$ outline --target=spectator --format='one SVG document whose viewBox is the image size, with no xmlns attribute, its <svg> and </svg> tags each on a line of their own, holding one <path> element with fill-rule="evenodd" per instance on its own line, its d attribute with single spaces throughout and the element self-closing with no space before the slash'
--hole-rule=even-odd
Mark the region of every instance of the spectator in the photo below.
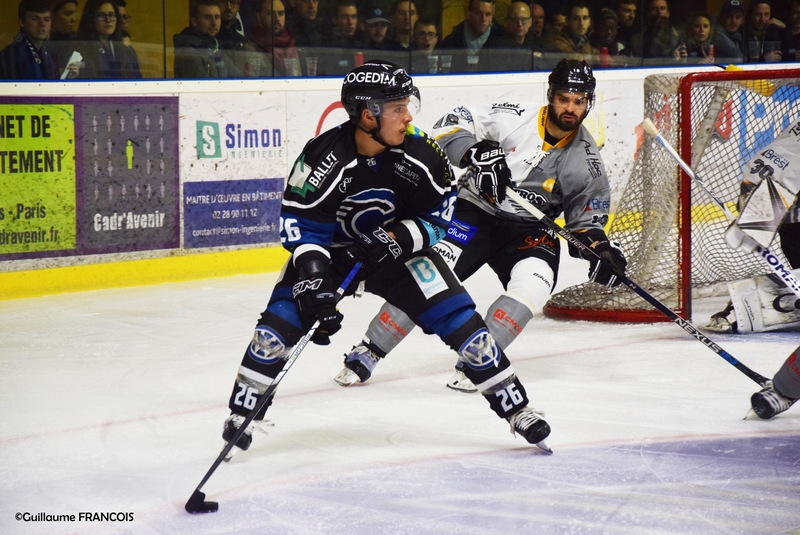
<svg viewBox="0 0 800 535">
<path fill-rule="evenodd" d="M 711 16 L 706 12 L 692 14 L 687 18 L 686 29 L 686 40 L 687 62 L 692 63 L 709 65 L 714 63 L 715 59 L 715 52 L 714 35 Z"/>
<path fill-rule="evenodd" d="M 416 23 L 412 34 L 411 51 L 411 71 L 417 73 L 429 73 L 429 68 L 428 59 L 433 53 L 435 48 L 439 41 L 439 33 L 435 22 L 423 18 L 419 18 Z M 446 73 L 449 69 L 449 65 L 441 67 L 441 72 Z"/>
<path fill-rule="evenodd" d="M 390 50 L 401 51 L 405 49 L 395 42 L 387 39 L 387 35 L 391 24 L 390 20 L 387 18 L 388 14 L 385 10 L 379 7 L 368 8 L 366 18 L 360 23 L 363 36 L 365 49 L 378 50 Z"/>
<path fill-rule="evenodd" d="M 355 0 L 337 0 L 331 19 L 332 23 L 331 32 L 326 42 L 326 46 L 335 48 L 348 49 L 359 49 L 363 47 L 363 43 L 360 38 L 357 32 L 358 28 L 358 9 Z"/>
<path fill-rule="evenodd" d="M 566 20 L 567 16 L 565 11 L 560 8 L 552 13 L 550 22 L 546 24 L 545 33 L 545 43 L 549 37 L 559 34 L 563 29 L 566 24 Z"/>
<path fill-rule="evenodd" d="M 712 21 L 714 24 L 715 46 L 715 55 L 725 61 L 731 63 L 738 63 L 742 61 L 744 57 L 744 28 L 745 12 L 743 4 L 743 0 L 727 0 L 721 9 L 716 21 Z"/>
<path fill-rule="evenodd" d="M 486 60 L 485 65 L 486 70 L 510 71 L 529 70 L 533 69 L 533 38 L 531 34 L 532 20 L 531 8 L 527 3 L 520 1 L 513 1 L 508 9 L 504 24 L 505 32 L 497 38 L 487 43 L 484 47 L 482 53 L 482 60 Z"/>
<path fill-rule="evenodd" d="M 80 78 L 93 79 L 120 79 L 141 78 L 137 65 L 137 61 L 131 54 L 131 49 L 123 44 L 123 35 L 118 24 L 120 18 L 118 6 L 113 2 L 105 0 L 88 0 L 83 9 L 78 31 L 78 38 L 80 42 L 80 52 L 83 57 L 83 63 L 80 70 Z"/>
<path fill-rule="evenodd" d="M 649 0 L 644 31 L 635 36 L 633 42 L 634 55 L 644 58 L 668 58 L 673 62 L 677 62 L 686 57 L 686 49 L 676 28 L 671 24 L 669 8 L 666 0 Z"/>
<path fill-rule="evenodd" d="M 559 59 L 590 60 L 592 55 L 598 52 L 589 42 L 589 35 L 591 28 L 592 16 L 590 6 L 587 0 L 573 0 L 568 7 L 566 23 L 560 33 L 549 36 L 545 46 L 546 51 L 556 53 Z"/>
<path fill-rule="evenodd" d="M 618 27 L 617 34 L 617 40 L 622 44 L 628 55 L 632 54 L 632 39 L 636 32 L 636 22 L 637 4 L 636 0 L 617 0 L 614 11 L 617 17 L 617 23 Z"/>
<path fill-rule="evenodd" d="M 271 63 L 274 67 L 274 76 L 297 76 L 301 74 L 298 54 L 294 37 L 285 25 L 286 17 L 285 5 L 282 0 L 258 0 L 256 3 L 255 22 L 248 32 L 255 45 L 271 59 Z M 262 69 L 262 74 L 270 75 Z"/>
<path fill-rule="evenodd" d="M 18 6 L 18 20 L 20 29 L 10 44 L 0 52 L 0 78 L 22 80 L 20 79 L 42 80 L 59 78 L 59 74 L 54 60 L 45 46 L 45 42 L 51 30 L 51 14 L 49 5 L 46 0 L 22 0 Z"/>
<path fill-rule="evenodd" d="M 77 36 L 75 25 L 77 21 L 77 0 L 50 0 L 50 7 L 51 19 L 52 21 L 50 35 L 47 42 L 47 47 L 56 65 L 56 69 L 60 76 L 73 53 L 78 49 Z M 74 67 L 76 77 L 79 69 L 79 64 Z"/>
<path fill-rule="evenodd" d="M 130 58 L 132 66 L 131 67 L 134 72 L 134 78 L 141 78 L 138 55 L 132 45 L 131 38 L 128 28 L 129 21 L 131 17 L 127 12 L 127 0 L 113 0 L 118 9 L 119 15 L 118 24 L 122 39 L 123 44 L 128 48 L 127 53 Z"/>
<path fill-rule="evenodd" d="M 619 41 L 617 37 L 619 27 L 617 14 L 613 9 L 607 8 L 603 8 L 596 18 L 594 25 L 594 29 L 589 36 L 589 44 L 600 52 L 600 64 L 605 67 L 612 65 L 624 65 L 625 61 L 619 61 L 620 57 L 628 56 L 630 53 L 625 47 L 623 43 Z"/>
<path fill-rule="evenodd" d="M 795 50 L 795 60 L 800 62 L 800 0 L 788 0 L 787 22 L 787 27 L 792 34 L 795 44 L 794 46 Z"/>
<path fill-rule="evenodd" d="M 752 63 L 772 63 L 784 61 L 796 61 L 795 53 L 789 52 L 795 49 L 794 40 L 789 30 L 774 23 L 772 19 L 771 2 L 767 0 L 754 0 L 749 6 L 744 33 L 745 55 L 746 61 Z"/>
<path fill-rule="evenodd" d="M 173 38 L 175 49 L 174 71 L 177 78 L 224 78 L 230 75 L 228 59 L 220 48 L 217 38 L 221 24 L 221 12 L 218 0 L 196 0 L 190 10 L 190 25 Z"/>
<path fill-rule="evenodd" d="M 390 20 L 392 24 L 391 28 L 390 41 L 398 44 L 405 49 L 409 49 L 412 38 L 412 32 L 419 18 L 418 9 L 415 2 L 407 0 L 396 0 L 392 5 L 390 12 L 391 14 Z"/>
<path fill-rule="evenodd" d="M 245 47 L 246 40 L 243 21 L 240 14 L 241 0 L 228 0 L 220 2 L 221 14 L 221 25 L 217 38 L 223 48 L 235 50 Z"/>
<path fill-rule="evenodd" d="M 544 52 L 545 34 L 545 12 L 543 6 L 537 3 L 531 3 L 530 5 L 532 21 L 530 32 L 532 43 L 532 49 L 535 55 L 541 57 L 541 53 Z"/>
<path fill-rule="evenodd" d="M 291 12 L 287 17 L 286 25 L 295 38 L 295 44 L 299 47 L 320 47 L 323 43 L 323 33 L 322 35 L 323 22 L 319 15 L 319 0 L 289 0 L 289 3 L 292 8 Z"/>
<path fill-rule="evenodd" d="M 475 71 L 479 69 L 478 60 L 480 51 L 487 43 L 500 38 L 504 35 L 504 29 L 493 20 L 495 9 L 495 0 L 469 0 L 468 7 L 464 21 L 455 26 L 450 34 L 437 45 L 437 49 L 453 55 L 453 70 L 458 71 Z"/>
</svg>

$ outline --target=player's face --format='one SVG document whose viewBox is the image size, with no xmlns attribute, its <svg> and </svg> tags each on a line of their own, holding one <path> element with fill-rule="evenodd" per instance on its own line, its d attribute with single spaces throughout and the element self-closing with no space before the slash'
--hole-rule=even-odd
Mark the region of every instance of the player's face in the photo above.
<svg viewBox="0 0 800 535">
<path fill-rule="evenodd" d="M 20 29 L 31 38 L 32 41 L 41 42 L 45 40 L 49 35 L 51 28 L 51 19 L 50 12 L 32 12 L 28 11 L 20 21 Z"/>
<path fill-rule="evenodd" d="M 574 93 L 563 90 L 557 90 L 550 105 L 550 112 L 547 117 L 561 130 L 569 132 L 578 128 L 588 112 L 589 100 L 586 93 L 582 92 L 576 92 Z"/>
<path fill-rule="evenodd" d="M 407 129 L 413 118 L 410 107 L 411 100 L 408 98 L 399 100 L 388 102 L 383 105 L 380 120 L 381 127 L 380 132 L 381 139 L 388 145 L 399 145 L 403 143 Z"/>
</svg>

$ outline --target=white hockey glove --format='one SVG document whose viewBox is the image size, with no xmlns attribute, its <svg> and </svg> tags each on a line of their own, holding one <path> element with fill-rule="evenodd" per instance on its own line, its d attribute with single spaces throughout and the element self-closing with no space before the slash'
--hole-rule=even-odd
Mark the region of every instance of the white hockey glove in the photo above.
<svg viewBox="0 0 800 535">
<path fill-rule="evenodd" d="M 475 184 L 485 198 L 494 204 L 501 204 L 506 198 L 506 187 L 513 185 L 511 172 L 506 162 L 504 152 L 497 142 L 489 140 L 483 140 L 470 147 L 465 156 L 469 163 L 475 167 L 475 172 L 474 176 Z"/>
</svg>

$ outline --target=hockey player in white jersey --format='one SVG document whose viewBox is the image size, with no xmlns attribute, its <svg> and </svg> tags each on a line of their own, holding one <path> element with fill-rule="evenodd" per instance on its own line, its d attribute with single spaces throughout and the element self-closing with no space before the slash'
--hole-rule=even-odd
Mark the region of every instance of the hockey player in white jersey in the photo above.
<svg viewBox="0 0 800 535">
<path fill-rule="evenodd" d="M 752 158 L 745 166 L 739 205 L 740 213 L 725 233 L 726 242 L 733 248 L 752 253 L 758 246 L 769 248 L 778 233 L 781 248 L 795 276 L 800 278 L 800 204 L 797 199 L 800 188 L 800 119 L 795 119 L 777 138 Z M 800 328 L 800 299 L 776 274 L 769 274 L 728 283 L 731 300 L 724 310 L 713 315 L 703 329 L 722 333 L 746 333 Z"/>
<path fill-rule="evenodd" d="M 583 61 L 561 60 L 550 74 L 546 105 L 506 100 L 483 104 L 461 104 L 436 122 L 431 133 L 453 164 L 466 169 L 459 186 L 458 203 L 447 236 L 434 247 L 464 281 L 486 263 L 494 270 L 505 290 L 490 306 L 484 319 L 490 332 L 501 348 L 507 348 L 544 304 L 555 286 L 559 264 L 560 242 L 553 232 L 505 196 L 509 186 L 553 219 L 563 213 L 567 229 L 595 250 L 602 260 L 590 259 L 589 278 L 599 283 L 615 287 L 627 264 L 622 251 L 610 242 L 604 231 L 610 205 L 610 188 L 600 152 L 592 136 L 582 124 L 594 102 L 596 82 L 590 67 Z M 345 356 L 345 367 L 334 379 L 344 386 L 368 380 L 378 361 L 396 346 L 414 327 L 414 323 L 398 309 L 386 303 L 371 323 L 362 341 Z M 462 372 L 466 363 L 459 359 L 455 374 L 446 386 L 466 393 L 478 390 Z M 571 255 L 579 257 L 578 251 L 570 249 Z"/>
</svg>

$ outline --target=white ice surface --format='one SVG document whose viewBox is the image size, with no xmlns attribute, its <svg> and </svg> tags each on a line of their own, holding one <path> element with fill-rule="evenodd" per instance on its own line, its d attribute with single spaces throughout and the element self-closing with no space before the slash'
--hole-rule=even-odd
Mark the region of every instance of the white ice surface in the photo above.
<svg viewBox="0 0 800 535">
<path fill-rule="evenodd" d="M 358 341 L 380 302 L 372 296 L 344 301 L 345 326 L 328 347 L 309 346 L 286 375 L 268 415 L 276 424 L 269 435 L 256 434 L 251 449 L 219 467 L 202 489 L 221 506 L 216 514 L 191 516 L 183 507 L 222 447 L 220 434 L 233 379 L 259 313 L 265 305 L 276 274 L 253 275 L 0 302 L 0 533 L 27 534 L 96 533 L 443 534 L 451 533 L 764 534 L 800 533 L 800 410 L 796 407 L 770 421 L 743 420 L 756 384 L 674 324 L 626 325 L 558 321 L 537 316 L 507 352 L 534 405 L 544 410 L 552 427 L 552 457 L 511 436 L 507 423 L 495 417 L 482 397 L 445 389 L 455 356 L 440 340 L 415 332 L 378 367 L 368 384 L 343 389 L 333 382 L 345 351 Z M 795 332 L 713 337 L 728 353 L 770 378 L 800 339 Z M 16 520 L 15 515 L 77 515 L 81 513 L 134 513 L 132 522 Z M 482 313 L 501 289 L 490 271 L 484 269 L 467 283 Z M 567 259 L 558 287 L 585 280 L 586 263 Z M 694 323 L 700 325 L 725 302 L 718 298 L 696 303 Z"/>
</svg>

